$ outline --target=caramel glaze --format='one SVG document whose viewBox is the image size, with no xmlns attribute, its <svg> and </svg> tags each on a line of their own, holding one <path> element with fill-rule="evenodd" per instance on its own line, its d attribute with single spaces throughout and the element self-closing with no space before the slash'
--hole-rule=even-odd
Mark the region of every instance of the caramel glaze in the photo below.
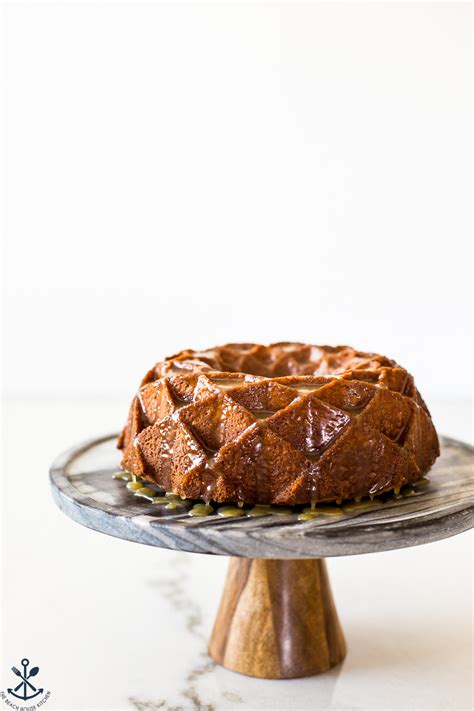
<svg viewBox="0 0 474 711">
<path fill-rule="evenodd" d="M 318 517 L 324 517 L 341 516 L 355 512 L 363 512 L 386 502 L 417 495 L 429 484 L 429 479 L 424 477 L 413 485 L 409 485 L 389 491 L 385 491 L 378 497 L 372 496 L 368 499 L 363 501 L 360 497 L 352 501 L 343 502 L 339 505 L 332 505 L 322 501 L 319 505 L 314 504 L 301 510 L 301 506 L 288 507 L 282 506 L 258 505 L 245 508 L 240 503 L 213 507 L 210 502 L 195 501 L 179 497 L 171 492 L 161 493 L 150 487 L 145 486 L 144 482 L 134 482 L 138 486 L 132 487 L 127 483 L 126 488 L 138 498 L 143 498 L 157 505 L 163 505 L 168 510 L 175 510 L 178 514 L 188 512 L 190 516 L 206 517 L 215 513 L 219 516 L 227 518 L 247 516 L 256 517 L 272 515 L 296 516 L 298 521 L 308 521 Z M 117 472 L 112 478 L 130 481 L 131 475 L 127 472 Z"/>
<path fill-rule="evenodd" d="M 141 479 L 183 497 L 223 503 L 241 502 L 247 505 L 292 505 L 345 500 L 377 495 L 384 491 L 415 482 L 427 472 L 439 454 L 438 439 L 428 411 L 409 374 L 392 360 L 380 355 L 360 352 L 346 346 L 313 346 L 296 343 L 278 343 L 267 347 L 254 344 L 232 344 L 201 352 L 186 350 L 155 365 L 144 378 L 132 403 L 127 424 L 119 438 L 118 447 L 123 450 L 122 466 Z"/>
</svg>

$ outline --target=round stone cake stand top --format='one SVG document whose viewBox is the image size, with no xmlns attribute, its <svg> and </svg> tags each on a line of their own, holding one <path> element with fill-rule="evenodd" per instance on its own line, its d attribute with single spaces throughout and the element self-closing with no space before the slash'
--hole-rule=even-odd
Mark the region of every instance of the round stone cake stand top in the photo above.
<svg viewBox="0 0 474 711">
<path fill-rule="evenodd" d="M 186 510 L 169 510 L 133 496 L 122 481 L 111 478 L 119 469 L 120 454 L 115 448 L 116 434 L 74 446 L 53 462 L 50 474 L 53 496 L 60 509 L 75 521 L 100 532 L 135 542 L 183 551 L 233 556 L 224 592 L 209 648 L 211 656 L 229 669 L 264 678 L 286 678 L 311 675 L 327 670 L 345 657 L 345 644 L 329 586 L 324 557 L 385 551 L 439 540 L 472 528 L 474 515 L 473 447 L 453 439 L 441 438 L 441 455 L 429 473 L 430 484 L 415 495 L 390 501 L 342 505 L 340 515 L 322 514 L 309 521 L 298 521 L 297 514 L 254 517 L 224 518 L 214 514 L 207 517 L 190 517 Z"/>
</svg>

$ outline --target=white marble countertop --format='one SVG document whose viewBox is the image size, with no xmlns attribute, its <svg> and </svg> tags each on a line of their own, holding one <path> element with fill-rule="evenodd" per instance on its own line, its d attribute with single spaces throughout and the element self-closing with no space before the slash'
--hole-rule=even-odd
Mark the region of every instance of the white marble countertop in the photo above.
<svg viewBox="0 0 474 711">
<path fill-rule="evenodd" d="M 4 628 L 1 689 L 12 684 L 10 668 L 26 656 L 41 669 L 37 679 L 52 695 L 43 708 L 67 710 L 78 709 L 165 711 L 349 709 L 471 709 L 471 602 L 472 536 L 468 533 L 436 543 L 399 551 L 328 560 L 332 585 L 349 652 L 343 664 L 326 674 L 301 680 L 267 681 L 239 676 L 215 665 L 207 656 L 206 646 L 221 593 L 227 562 L 224 558 L 167 551 L 129 543 L 90 531 L 68 520 L 52 503 L 47 480 L 48 467 L 55 455 L 77 441 L 112 431 L 120 426 L 127 400 L 88 399 L 26 400 L 8 400 L 5 412 L 3 595 Z M 440 432 L 466 440 L 470 438 L 470 402 L 428 401 Z"/>
</svg>

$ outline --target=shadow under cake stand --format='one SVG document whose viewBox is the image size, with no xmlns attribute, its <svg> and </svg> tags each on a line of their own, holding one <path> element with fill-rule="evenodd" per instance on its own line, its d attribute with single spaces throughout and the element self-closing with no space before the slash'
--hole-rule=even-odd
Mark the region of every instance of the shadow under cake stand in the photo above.
<svg viewBox="0 0 474 711">
<path fill-rule="evenodd" d="M 386 501 L 351 503 L 341 506 L 339 515 L 324 513 L 308 521 L 298 521 L 298 514 L 226 518 L 215 514 L 205 517 L 189 517 L 187 509 L 170 510 L 134 496 L 121 481 L 112 476 L 119 468 L 120 453 L 115 449 L 116 434 L 80 444 L 60 455 L 52 465 L 50 476 L 54 499 L 61 510 L 73 520 L 97 531 L 134 542 L 182 551 L 231 556 L 227 579 L 209 646 L 210 657 L 228 669 L 259 678 L 288 678 L 308 676 L 326 671 L 344 658 L 346 647 L 333 599 L 324 558 L 384 551 L 422 544 L 446 538 L 471 528 L 474 517 L 473 447 L 453 439 L 441 438 L 441 455 L 429 474 L 431 484 L 410 496 Z"/>
</svg>

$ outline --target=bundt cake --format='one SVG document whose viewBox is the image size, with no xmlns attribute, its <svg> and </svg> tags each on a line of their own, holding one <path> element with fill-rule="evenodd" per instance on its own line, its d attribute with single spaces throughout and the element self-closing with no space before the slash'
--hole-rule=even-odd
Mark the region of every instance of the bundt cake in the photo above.
<svg viewBox="0 0 474 711">
<path fill-rule="evenodd" d="M 183 497 L 208 501 L 290 505 L 324 501 L 338 501 L 379 494 L 415 481 L 427 472 L 439 454 L 439 443 L 429 412 L 410 375 L 392 360 L 378 354 L 358 352 L 347 346 L 315 346 L 296 343 L 278 343 L 267 346 L 244 343 L 226 345 L 203 351 L 185 350 L 158 363 L 146 374 L 132 402 L 127 423 L 119 438 L 118 447 L 123 450 L 122 467 L 136 476 Z"/>
</svg>

